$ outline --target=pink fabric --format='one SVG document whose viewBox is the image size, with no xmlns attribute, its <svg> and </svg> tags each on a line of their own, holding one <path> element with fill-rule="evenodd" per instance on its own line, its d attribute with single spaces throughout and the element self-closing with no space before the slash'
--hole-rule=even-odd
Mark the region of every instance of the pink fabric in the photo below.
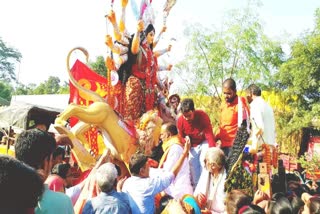
<svg viewBox="0 0 320 214">
<path fill-rule="evenodd" d="M 63 192 L 63 193 L 65 192 L 64 183 L 64 179 L 63 179 L 59 176 L 54 174 L 50 174 L 52 175 L 49 175 L 45 182 L 45 184 L 47 184 L 49 189 L 56 192 Z"/>
</svg>

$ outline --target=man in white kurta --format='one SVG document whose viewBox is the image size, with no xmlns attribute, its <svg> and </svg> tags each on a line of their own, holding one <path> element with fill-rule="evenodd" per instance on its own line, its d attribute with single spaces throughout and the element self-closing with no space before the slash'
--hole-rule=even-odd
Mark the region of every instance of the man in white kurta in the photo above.
<svg viewBox="0 0 320 214">
<path fill-rule="evenodd" d="M 247 98 L 250 104 L 250 116 L 252 127 L 252 141 L 253 145 L 257 144 L 258 149 L 262 143 L 265 143 L 272 146 L 275 146 L 276 142 L 275 136 L 276 138 L 275 122 L 274 113 L 272 108 L 261 96 L 261 88 L 253 84 L 248 87 L 247 92 Z"/>
<path fill-rule="evenodd" d="M 161 159 L 159 164 L 159 168 L 163 168 L 165 170 L 170 171 L 176 163 L 178 159 L 182 156 L 183 152 L 183 146 L 180 141 L 178 136 L 176 126 L 173 124 L 169 123 L 162 126 L 161 135 L 161 139 L 164 141 L 162 146 L 164 153 Z M 188 194 L 193 194 L 193 189 L 191 184 L 190 171 L 189 164 L 187 159 L 185 159 L 182 165 L 180 170 L 174 180 L 170 185 L 165 191 L 169 195 L 176 199 L 181 199 L 183 195 Z"/>
</svg>

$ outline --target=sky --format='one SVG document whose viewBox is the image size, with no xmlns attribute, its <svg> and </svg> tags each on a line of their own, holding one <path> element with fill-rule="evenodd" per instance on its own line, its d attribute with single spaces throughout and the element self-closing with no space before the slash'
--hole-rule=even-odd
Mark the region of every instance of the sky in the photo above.
<svg viewBox="0 0 320 214">
<path fill-rule="evenodd" d="M 17 49 L 22 55 L 22 60 L 16 67 L 16 73 L 20 83 L 27 84 L 31 83 L 38 84 L 46 80 L 51 76 L 57 76 L 63 81 L 67 81 L 66 58 L 69 51 L 73 48 L 79 46 L 86 48 L 89 53 L 91 62 L 95 60 L 97 56 L 105 56 L 110 52 L 104 43 L 105 35 L 111 31 L 111 25 L 106 22 L 105 15 L 111 8 L 111 0 L 17 0 L 0 0 L 0 37 L 8 46 Z M 179 42 L 183 36 L 182 31 L 185 23 L 199 22 L 205 26 L 211 27 L 221 25 L 224 16 L 228 10 L 243 7 L 247 1 L 243 0 L 177 0 L 169 15 L 167 22 L 168 29 L 163 39 L 176 38 L 177 40 L 173 46 L 170 57 L 181 55 L 184 50 L 184 44 Z M 303 32 L 314 27 L 314 10 L 320 7 L 320 0 L 261 0 L 262 5 L 259 9 L 259 13 L 264 24 L 265 33 L 274 38 L 281 38 L 284 34 L 288 38 L 295 38 Z M 165 0 L 153 0 L 152 5 L 156 15 L 156 29 L 161 29 L 162 11 Z M 135 19 L 128 3 L 126 21 L 130 32 L 134 33 L 135 25 Z M 114 9 L 118 15 L 120 0 L 114 0 Z M 77 52 L 72 57 L 84 60 L 81 53 Z"/>
</svg>

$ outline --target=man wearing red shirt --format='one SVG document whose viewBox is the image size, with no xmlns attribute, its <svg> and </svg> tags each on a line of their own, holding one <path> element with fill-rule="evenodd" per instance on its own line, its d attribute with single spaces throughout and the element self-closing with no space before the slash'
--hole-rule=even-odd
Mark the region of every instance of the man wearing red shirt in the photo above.
<svg viewBox="0 0 320 214">
<path fill-rule="evenodd" d="M 198 182 L 199 178 L 204 167 L 204 162 L 203 162 L 206 150 L 208 146 L 211 147 L 216 146 L 215 138 L 213 133 L 212 128 L 211 122 L 209 117 L 204 111 L 200 110 L 195 110 L 194 103 L 192 99 L 187 98 L 181 101 L 181 108 L 182 116 L 181 114 L 177 121 L 177 126 L 180 138 L 184 142 L 189 139 L 191 143 L 191 148 L 189 154 L 189 161 L 191 176 L 191 181 L 194 188 Z"/>
<path fill-rule="evenodd" d="M 244 97 L 237 97 L 236 83 L 235 82 L 231 77 L 223 82 L 223 93 L 225 98 L 225 102 L 222 102 L 221 107 L 221 111 L 219 128 L 216 134 L 216 141 L 220 140 L 220 144 L 218 144 L 223 151 L 227 157 L 233 145 L 234 140 L 238 129 L 245 120 L 248 126 L 249 124 L 249 109 L 247 105 L 246 101 Z M 241 109 L 240 111 L 237 109 Z"/>
</svg>

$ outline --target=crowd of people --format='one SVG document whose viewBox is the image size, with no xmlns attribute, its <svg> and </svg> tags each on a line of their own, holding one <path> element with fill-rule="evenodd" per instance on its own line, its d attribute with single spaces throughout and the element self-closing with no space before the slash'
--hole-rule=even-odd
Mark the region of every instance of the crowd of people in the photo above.
<svg viewBox="0 0 320 214">
<path fill-rule="evenodd" d="M 138 20 L 134 35 L 128 35 L 124 28 L 117 25 L 114 10 L 107 17 L 114 27 L 116 40 L 114 43 L 110 35 L 106 36 L 106 44 L 115 55 L 119 55 L 121 60 L 118 64 L 106 63 L 109 71 L 116 71 L 121 87 L 116 97 L 118 106 L 116 110 L 126 122 L 137 122 L 143 114 L 156 108 L 163 121 L 158 145 L 152 149 L 152 155 L 138 151 L 131 156 L 128 165 L 129 176 L 124 176 L 116 162 L 111 160 L 109 152 L 105 151 L 92 169 L 83 173 L 80 179 L 76 177 L 73 170 L 74 166 L 66 156 L 65 145 L 72 148 L 72 141 L 66 136 L 52 135 L 45 124 L 37 124 L 34 128 L 24 131 L 18 135 L 14 143 L 15 157 L 0 154 L 0 214 L 72 214 L 76 213 L 91 214 L 158 214 L 162 213 L 195 214 L 244 214 L 248 213 L 295 214 L 320 214 L 320 190 L 315 182 L 309 187 L 298 180 L 287 181 L 286 186 L 279 191 L 271 185 L 256 189 L 252 196 L 242 189 L 233 189 L 226 191 L 225 185 L 229 178 L 229 172 L 233 170 L 228 163 L 228 158 L 234 154 L 237 134 L 240 127 L 245 127 L 246 132 L 250 135 L 250 155 L 263 154 L 263 147 L 272 153 L 276 152 L 276 135 L 274 115 L 272 108 L 261 96 L 261 90 L 256 84 L 252 84 L 245 90 L 246 96 L 239 96 L 235 80 L 231 78 L 226 79 L 221 86 L 224 99 L 221 103 L 219 124 L 215 124 L 218 128 L 215 133 L 208 113 L 196 107 L 192 98 L 182 98 L 177 94 L 168 94 L 170 83 L 161 81 L 158 75 L 160 70 L 170 70 L 173 65 L 159 66 L 157 57 L 172 50 L 170 44 L 163 50 L 155 50 L 159 40 L 154 41 L 156 30 L 152 23 L 145 20 Z M 123 14 L 129 0 L 121 0 Z M 138 16 L 143 19 L 143 11 L 148 11 L 149 2 Z M 272 181 L 271 172 L 268 168 L 266 174 Z M 246 168 L 251 173 L 253 181 L 254 172 Z M 120 19 L 124 22 L 124 13 Z M 112 91 L 108 91 L 108 95 L 112 95 Z M 160 34 L 167 29 L 163 28 Z"/>
<path fill-rule="evenodd" d="M 269 196 L 264 190 L 257 189 L 252 197 L 240 189 L 235 189 L 225 192 L 225 184 L 227 177 L 227 160 L 232 151 L 232 147 L 239 127 L 244 124 L 251 133 L 252 140 L 256 150 L 261 150 L 261 145 L 266 144 L 274 148 L 276 144 L 275 136 L 274 118 L 272 108 L 261 98 L 261 89 L 254 84 L 250 85 L 246 91 L 247 98 L 237 96 L 236 84 L 233 79 L 226 79 L 223 84 L 223 92 L 225 99 L 221 106 L 221 117 L 218 131 L 213 133 L 211 122 L 206 112 L 195 108 L 193 100 L 189 98 L 183 99 L 176 107 L 180 112 L 176 117 L 174 122 L 166 122 L 162 124 L 160 137 L 161 155 L 151 161 L 151 156 L 147 156 L 141 152 L 135 153 L 131 158 L 129 164 L 130 177 L 122 177 L 118 166 L 102 157 L 104 161 L 99 162 L 93 175 L 97 190 L 93 197 L 85 199 L 80 213 L 206 213 L 305 213 L 320 213 L 320 204 L 319 189 L 316 183 L 311 187 L 304 185 L 298 180 L 288 181 L 287 191 L 283 192 L 273 189 L 273 194 Z M 0 155 L 0 213 L 75 213 L 74 207 L 81 192 L 87 178 L 75 185 L 70 165 L 64 156 L 66 151 L 59 144 L 62 140 L 61 136 L 54 137 L 44 129 L 35 128 L 22 132 L 17 138 L 15 144 L 15 158 L 4 155 Z M 150 163 L 156 160 L 157 168 Z"/>
<path fill-rule="evenodd" d="M 264 190 L 257 189 L 252 197 L 240 189 L 233 189 L 227 193 L 225 186 L 229 173 L 228 157 L 233 154 L 239 128 L 243 126 L 250 137 L 250 152 L 257 155 L 266 145 L 271 152 L 276 152 L 275 127 L 274 114 L 271 107 L 261 96 L 261 90 L 255 83 L 246 88 L 246 97 L 238 96 L 235 79 L 229 78 L 224 81 L 221 88 L 224 98 L 222 102 L 218 130 L 214 133 L 209 116 L 205 111 L 196 108 L 192 98 L 181 99 L 178 94 L 169 95 L 166 103 L 162 98 L 159 102 L 157 94 L 165 90 L 157 77 L 158 66 L 157 57 L 171 49 L 171 45 L 164 51 L 153 51 L 158 41 L 154 41 L 155 30 L 152 24 L 145 25 L 139 20 L 137 27 L 137 31 L 131 39 L 127 63 L 123 62 L 119 67 L 120 79 L 125 88 L 122 103 L 124 107 L 120 113 L 125 119 L 136 121 L 147 111 L 159 107 L 159 114 L 163 119 L 160 136 L 159 144 L 148 157 L 144 152 L 138 152 L 132 155 L 128 164 L 130 177 L 123 177 L 119 166 L 106 158 L 109 154 L 105 152 L 90 173 L 80 181 L 75 182 L 70 163 L 64 156 L 65 150 L 58 145 L 68 137 L 52 136 L 43 125 L 23 132 L 17 138 L 15 144 L 15 158 L 0 154 L 0 213 L 14 213 L 21 214 L 28 213 L 65 214 L 82 213 L 86 214 L 97 213 L 125 214 L 183 213 L 189 214 L 212 213 L 242 214 L 247 213 L 274 213 L 287 214 L 294 213 L 312 214 L 320 213 L 320 198 L 315 195 L 319 189 L 316 185 L 316 192 L 310 192 L 298 181 L 288 182 L 288 192 L 277 192 L 273 189 L 273 195 L 266 194 Z M 85 188 L 93 193 L 89 197 L 80 197 Z M 114 45 L 108 36 L 107 45 L 112 49 Z M 114 14 L 107 17 L 115 24 Z M 94 185 L 88 185 L 88 179 L 93 180 Z M 128 70 L 132 71 L 130 75 L 126 74 Z M 122 1 L 124 6 L 128 1 Z"/>
</svg>

